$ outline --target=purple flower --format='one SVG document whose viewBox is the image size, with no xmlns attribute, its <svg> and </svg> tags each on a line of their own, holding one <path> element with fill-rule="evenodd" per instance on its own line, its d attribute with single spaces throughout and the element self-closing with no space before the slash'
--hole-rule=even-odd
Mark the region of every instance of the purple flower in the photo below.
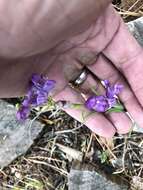
<svg viewBox="0 0 143 190">
<path fill-rule="evenodd" d="M 106 95 L 107 97 L 113 99 L 111 98 L 115 98 L 115 96 L 116 96 L 122 91 L 123 87 L 123 85 L 117 84 L 111 86 L 108 80 L 104 80 L 103 83 L 106 89 Z"/>
<path fill-rule="evenodd" d="M 108 80 L 103 80 L 102 82 L 106 89 L 107 88 L 111 85 L 110 84 Z"/>
<path fill-rule="evenodd" d="M 33 74 L 32 77 L 31 81 L 36 88 L 38 89 L 46 92 L 49 93 L 49 91 L 53 89 L 55 85 L 55 81 L 53 80 L 47 80 L 44 76 L 36 74 Z"/>
<path fill-rule="evenodd" d="M 114 96 L 114 98 L 107 98 L 108 104 L 109 105 L 108 109 L 109 109 L 115 106 L 117 102 L 117 100 Z"/>
<path fill-rule="evenodd" d="M 103 80 L 105 81 L 102 81 L 105 87 L 106 91 L 106 95 L 104 97 L 103 95 L 97 96 L 92 96 L 87 99 L 85 103 L 85 107 L 90 110 L 93 111 L 93 110 L 97 112 L 105 112 L 109 109 L 115 106 L 117 102 L 117 96 L 121 91 L 123 89 L 123 85 L 120 85 L 116 84 L 111 86 L 108 80 Z"/>
<path fill-rule="evenodd" d="M 28 117 L 30 113 L 30 109 L 34 107 L 39 106 L 47 102 L 49 93 L 55 86 L 55 81 L 53 80 L 49 80 L 45 77 L 41 75 L 35 74 L 33 74 L 31 79 L 29 89 L 27 95 L 25 97 L 19 110 L 17 113 L 17 119 L 20 120 L 24 120 Z"/>
<path fill-rule="evenodd" d="M 21 106 L 16 115 L 18 120 L 21 121 L 23 121 L 27 119 L 30 113 L 30 108 L 31 107 Z"/>
<path fill-rule="evenodd" d="M 48 94 L 48 92 L 46 93 L 45 91 L 41 90 L 35 88 L 35 86 L 32 86 L 32 87 L 28 92 L 27 96 L 24 98 L 28 99 L 25 101 L 32 106 L 33 107 L 34 107 L 38 106 L 47 102 L 49 92 Z"/>
<path fill-rule="evenodd" d="M 89 110 L 94 111 L 92 110 L 99 112 L 105 112 L 109 107 L 108 101 L 106 97 L 104 96 L 92 96 L 89 98 L 88 99 L 85 103 L 85 105 Z"/>
<path fill-rule="evenodd" d="M 49 95 L 44 92 L 39 92 L 37 96 L 37 105 L 41 105 L 47 102 L 48 96 L 46 95 Z"/>
</svg>

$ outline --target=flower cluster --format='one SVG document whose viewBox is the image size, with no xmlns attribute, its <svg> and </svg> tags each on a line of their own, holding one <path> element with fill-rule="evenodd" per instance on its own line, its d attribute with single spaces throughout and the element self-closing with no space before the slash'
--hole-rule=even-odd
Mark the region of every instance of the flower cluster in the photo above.
<svg viewBox="0 0 143 190">
<path fill-rule="evenodd" d="M 23 101 L 22 104 L 19 109 L 17 113 L 17 119 L 22 121 L 28 118 L 28 117 L 30 113 L 31 108 L 33 108 L 37 106 L 39 106 L 47 102 L 48 97 L 49 93 L 55 86 L 55 81 L 53 80 L 49 80 L 45 77 L 41 75 L 35 74 L 33 74 L 31 79 L 28 92 Z"/>
<path fill-rule="evenodd" d="M 90 110 L 91 111 L 101 112 L 105 112 L 110 109 L 114 107 L 117 103 L 117 96 L 121 91 L 123 89 L 123 85 L 116 84 L 114 85 L 110 85 L 109 81 L 108 80 L 104 80 L 103 82 L 102 80 L 103 85 L 104 85 L 106 90 L 106 94 L 104 95 L 98 95 L 100 96 L 94 95 L 92 96 L 87 99 L 85 103 L 86 108 Z"/>
</svg>

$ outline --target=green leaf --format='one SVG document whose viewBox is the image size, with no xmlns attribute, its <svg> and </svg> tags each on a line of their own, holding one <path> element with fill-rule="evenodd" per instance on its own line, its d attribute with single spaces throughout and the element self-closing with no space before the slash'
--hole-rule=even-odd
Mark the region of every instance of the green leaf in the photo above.
<svg viewBox="0 0 143 190">
<path fill-rule="evenodd" d="M 100 159 L 101 159 L 101 163 L 104 163 L 108 161 L 108 159 L 109 155 L 107 151 L 103 151 L 101 154 Z"/>
<path fill-rule="evenodd" d="M 79 103 L 80 104 L 76 103 L 78 104 L 71 104 L 71 108 L 78 109 L 82 108 L 84 105 Z"/>
<path fill-rule="evenodd" d="M 120 109 L 112 108 L 108 110 L 104 113 L 108 113 L 106 114 L 114 112 L 119 113 L 120 112 L 124 112 L 124 110 Z"/>
<path fill-rule="evenodd" d="M 20 104 L 18 102 L 15 106 L 17 110 L 20 108 Z"/>
<path fill-rule="evenodd" d="M 112 108 L 116 108 L 122 110 L 120 109 L 124 110 L 125 109 L 123 105 L 119 103 L 118 103 Z"/>
<path fill-rule="evenodd" d="M 26 186 L 25 187 L 26 189 L 31 188 L 35 188 L 35 190 L 43 190 L 43 183 L 36 179 L 33 179 L 27 178 L 27 181 L 25 182 Z"/>
<path fill-rule="evenodd" d="M 47 105 L 49 108 L 54 107 L 55 107 L 55 103 L 52 97 L 50 96 L 49 95 Z"/>
<path fill-rule="evenodd" d="M 125 110 L 123 105 L 118 103 L 117 105 L 116 103 L 116 105 L 105 112 L 105 113 L 109 114 L 107 113 L 118 112 L 124 112 Z"/>
</svg>

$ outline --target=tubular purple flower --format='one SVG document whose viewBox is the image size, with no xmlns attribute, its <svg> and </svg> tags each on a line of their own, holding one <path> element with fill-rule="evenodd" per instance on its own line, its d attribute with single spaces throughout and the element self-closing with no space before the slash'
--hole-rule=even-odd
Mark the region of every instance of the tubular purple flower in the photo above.
<svg viewBox="0 0 143 190">
<path fill-rule="evenodd" d="M 106 97 L 104 96 L 93 96 L 89 97 L 85 103 L 86 108 L 87 108 L 92 111 L 95 110 L 93 111 L 101 112 L 105 112 L 109 107 L 108 101 Z"/>
<path fill-rule="evenodd" d="M 45 77 L 41 75 L 35 74 L 33 74 L 31 79 L 29 89 L 27 95 L 25 97 L 24 101 L 23 101 L 21 106 L 18 112 L 17 111 L 17 116 L 18 120 L 25 120 L 28 116 L 30 113 L 30 109 L 34 107 L 39 106 L 47 102 L 49 93 L 55 86 L 55 83 L 57 83 L 53 80 L 49 80 Z"/>
<path fill-rule="evenodd" d="M 123 88 L 123 86 L 121 85 L 115 84 L 115 85 L 107 88 L 106 92 L 106 96 L 109 98 L 113 98 L 119 94 Z"/>
<path fill-rule="evenodd" d="M 30 103 L 30 101 L 26 96 L 22 103 L 23 106 L 28 107 Z"/>
<path fill-rule="evenodd" d="M 43 91 L 48 92 L 52 90 L 55 86 L 55 81 L 53 80 L 48 80 L 44 83 L 43 87 Z"/>
<path fill-rule="evenodd" d="M 109 80 L 103 80 L 102 82 L 106 89 L 107 88 L 110 86 Z"/>
<path fill-rule="evenodd" d="M 47 102 L 48 96 L 46 93 L 40 92 L 37 96 L 36 102 L 37 100 L 37 105 L 41 105 Z"/>
<path fill-rule="evenodd" d="M 30 107 L 22 106 L 21 106 L 16 115 L 16 116 L 19 121 L 23 121 L 27 119 L 30 113 Z"/>
<path fill-rule="evenodd" d="M 33 74 L 31 78 L 31 81 L 35 86 L 41 82 L 41 78 L 43 77 L 38 74 Z"/>
<path fill-rule="evenodd" d="M 105 81 L 102 81 L 106 89 L 106 95 L 107 97 L 112 99 L 113 98 L 120 93 L 123 88 L 123 85 L 117 84 L 111 86 L 108 80 L 103 80 Z"/>
<path fill-rule="evenodd" d="M 31 81 L 36 88 L 43 91 L 48 92 L 54 88 L 55 86 L 55 81 L 53 80 L 47 80 L 46 77 L 42 76 L 43 75 L 33 74 L 32 77 Z"/>
<path fill-rule="evenodd" d="M 117 103 L 117 96 L 121 91 L 123 89 L 123 85 L 116 84 L 111 86 L 108 80 L 104 80 L 103 82 L 102 80 L 102 84 L 105 86 L 106 90 L 106 94 L 107 95 L 103 96 L 104 95 L 96 96 L 97 95 L 89 97 L 85 103 L 85 107 L 90 110 L 93 111 L 101 112 L 105 112 L 116 105 Z"/>
<path fill-rule="evenodd" d="M 123 85 L 115 84 L 113 87 L 114 94 L 117 95 L 122 91 L 123 87 Z"/>
<path fill-rule="evenodd" d="M 108 109 L 109 109 L 114 106 L 116 105 L 117 101 L 117 99 L 115 98 L 107 98 L 108 103 L 109 107 Z"/>
</svg>

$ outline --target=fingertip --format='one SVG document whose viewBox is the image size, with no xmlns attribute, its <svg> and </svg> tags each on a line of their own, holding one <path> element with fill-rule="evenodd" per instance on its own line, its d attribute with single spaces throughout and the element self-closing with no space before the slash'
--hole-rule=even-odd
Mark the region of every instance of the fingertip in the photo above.
<svg viewBox="0 0 143 190">
<path fill-rule="evenodd" d="M 89 118 L 86 122 L 87 123 L 85 123 L 88 128 L 98 135 L 106 138 L 110 138 L 114 136 L 116 132 L 115 128 L 114 127 L 103 115 L 99 114 L 95 114 L 95 115 Z"/>
<path fill-rule="evenodd" d="M 131 129 L 133 124 L 131 120 L 127 114 L 123 112 L 119 112 L 121 113 L 110 113 L 110 115 L 108 116 L 112 122 L 113 122 L 115 127 L 117 131 L 117 133 L 121 134 L 125 134 L 129 132 Z"/>
</svg>

